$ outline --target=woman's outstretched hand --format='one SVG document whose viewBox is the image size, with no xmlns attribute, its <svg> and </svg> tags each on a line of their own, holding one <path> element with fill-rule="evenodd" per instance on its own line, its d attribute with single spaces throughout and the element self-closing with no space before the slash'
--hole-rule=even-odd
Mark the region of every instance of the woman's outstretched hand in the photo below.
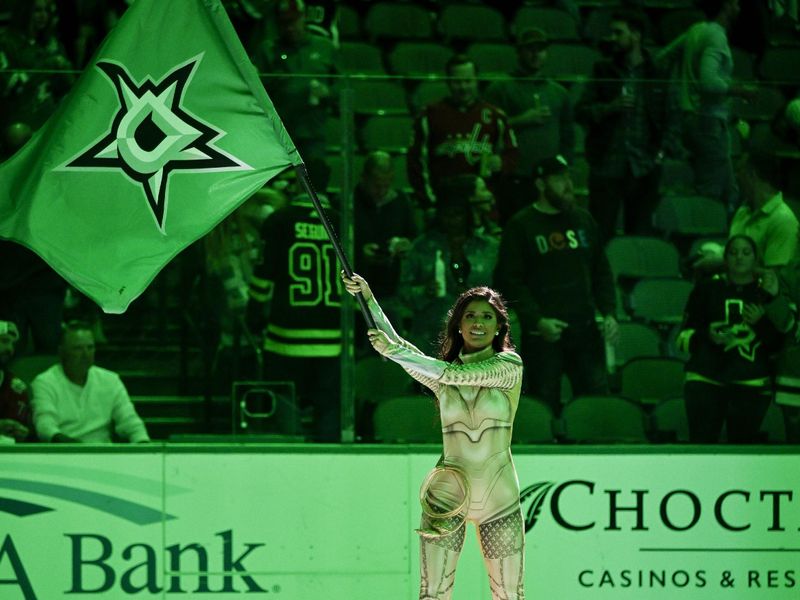
<svg viewBox="0 0 800 600">
<path fill-rule="evenodd" d="M 345 288 L 350 294 L 354 296 L 360 292 L 363 296 L 365 301 L 369 301 L 372 296 L 371 290 L 366 280 L 359 275 L 354 273 L 352 278 L 346 276 L 343 270 L 341 276 Z"/>
<path fill-rule="evenodd" d="M 391 344 L 389 338 L 383 331 L 376 329 L 369 329 L 367 333 L 370 343 L 377 352 L 382 355 L 387 351 Z"/>
</svg>

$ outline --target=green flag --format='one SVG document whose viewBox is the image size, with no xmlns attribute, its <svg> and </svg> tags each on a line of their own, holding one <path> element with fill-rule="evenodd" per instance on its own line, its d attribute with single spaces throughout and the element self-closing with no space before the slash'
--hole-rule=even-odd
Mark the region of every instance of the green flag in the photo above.
<svg viewBox="0 0 800 600">
<path fill-rule="evenodd" d="M 21 243 L 36 252 L 70 283 L 93 299 L 107 312 L 123 312 L 177 253 L 212 229 L 256 190 L 285 168 L 302 162 L 218 0 L 136 0 L 101 46 L 94 59 L 56 112 L 21 151 L 0 167 L 0 236 Z"/>
</svg>

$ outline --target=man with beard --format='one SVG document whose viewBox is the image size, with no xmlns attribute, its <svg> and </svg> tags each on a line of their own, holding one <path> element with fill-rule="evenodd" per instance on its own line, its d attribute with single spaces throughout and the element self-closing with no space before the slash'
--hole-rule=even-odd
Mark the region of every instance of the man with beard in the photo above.
<svg viewBox="0 0 800 600">
<path fill-rule="evenodd" d="M 613 280 L 596 224 L 588 211 L 576 206 L 567 160 L 559 155 L 539 162 L 533 171 L 539 199 L 516 214 L 507 224 L 500 247 L 494 282 L 507 298 L 509 306 L 515 310 L 521 322 L 521 351 L 530 392 L 549 404 L 556 415 L 560 412 L 560 386 L 562 374 L 568 375 L 575 395 L 609 393 L 604 356 L 604 337 L 607 344 L 617 343 L 618 327 L 614 317 L 615 299 Z M 604 316 L 599 330 L 595 318 L 597 312 Z"/>
<path fill-rule="evenodd" d="M 576 108 L 576 119 L 586 127 L 585 155 L 590 165 L 589 190 L 589 209 L 597 222 L 604 242 L 613 237 L 620 205 L 624 211 L 624 229 L 626 234 L 650 234 L 652 230 L 652 214 L 658 203 L 658 191 L 667 134 L 666 87 L 649 54 L 643 47 L 645 20 L 640 13 L 633 11 L 619 11 L 612 14 L 610 45 L 612 57 L 598 61 L 594 66 L 593 73 Z"/>
<path fill-rule="evenodd" d="M 545 31 L 537 28 L 530 28 L 520 32 L 515 41 L 519 67 L 506 78 L 493 82 L 486 90 L 485 99 L 507 112 L 508 122 L 518 136 L 520 157 L 512 177 L 503 181 L 503 187 L 497 191 L 501 225 L 505 223 L 514 213 L 525 206 L 524 199 L 533 185 L 532 169 L 539 160 L 559 154 L 572 161 L 575 139 L 573 108 L 566 89 L 559 83 L 541 74 L 547 60 L 549 40 Z"/>
<path fill-rule="evenodd" d="M 436 188 L 443 179 L 461 174 L 472 174 L 485 178 L 491 186 L 493 176 L 511 173 L 515 169 L 517 157 L 517 142 L 504 113 L 496 107 L 478 98 L 478 81 L 475 63 L 462 53 L 450 58 L 445 66 L 449 96 L 424 108 L 414 123 L 412 143 L 408 151 L 407 167 L 409 180 L 419 205 L 429 209 L 436 204 Z"/>
<path fill-rule="evenodd" d="M 14 347 L 19 338 L 19 333 L 16 325 L 13 321 L 0 320 L 0 444 L 26 440 L 29 434 L 31 423 L 28 393 L 26 384 L 9 370 L 8 366 L 14 354 Z"/>
</svg>

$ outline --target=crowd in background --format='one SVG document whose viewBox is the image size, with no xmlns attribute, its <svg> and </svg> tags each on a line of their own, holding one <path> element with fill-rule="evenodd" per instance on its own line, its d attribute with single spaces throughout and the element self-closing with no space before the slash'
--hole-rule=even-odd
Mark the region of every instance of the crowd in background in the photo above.
<svg viewBox="0 0 800 600">
<path fill-rule="evenodd" d="M 722 207 L 729 227 L 714 244 L 679 238 L 684 277 L 697 285 L 687 300 L 684 324 L 676 333 L 675 354 L 688 359 L 685 397 L 691 442 L 717 442 L 725 423 L 728 441 L 759 442 L 759 427 L 773 399 L 776 376 L 788 440 L 799 442 L 798 407 L 793 398 L 793 342 L 798 221 L 791 208 L 799 190 L 789 167 L 799 151 L 797 82 L 768 82 L 779 98 L 768 115 L 747 121 L 733 109 L 761 102 L 763 82 L 737 80 L 734 48 L 760 59 L 779 30 L 786 44 L 797 43 L 797 6 L 791 2 L 704 1 L 691 8 L 704 11 L 675 39 L 659 39 L 659 21 L 668 9 L 630 0 L 608 10 L 604 34 L 596 39 L 589 30 L 588 10 L 577 0 L 531 3 L 560 10 L 575 23 L 574 47 L 594 48 L 598 54 L 587 80 L 560 79 L 550 51 L 556 37 L 543 26 L 529 25 L 510 32 L 506 43 L 516 54 L 516 68 L 486 81 L 466 39 L 451 41 L 439 71 L 423 74 L 438 81 L 440 97 L 406 107 L 406 144 L 366 140 L 367 129 L 378 121 L 353 111 L 351 90 L 360 91 L 343 58 L 348 42 L 369 39 L 365 26 L 345 31 L 342 13 L 363 13 L 381 3 L 280 0 L 231 0 L 224 3 L 335 224 L 345 204 L 352 216 L 354 269 L 367 279 L 403 335 L 426 351 L 434 351 L 447 308 L 462 291 L 476 285 L 494 285 L 505 295 L 514 314 L 514 339 L 526 365 L 525 393 L 540 399 L 557 419 L 564 405 L 564 376 L 577 396 L 608 396 L 619 388 L 607 368 L 629 302 L 604 249 L 616 236 L 662 236 L 654 217 L 664 196 L 676 189 L 675 172 L 688 173 L 682 193 L 710 199 Z M 191 251 L 195 278 L 203 281 L 204 343 L 214 346 L 214 385 L 225 391 L 235 379 L 291 380 L 295 385 L 296 407 L 279 413 L 282 433 L 302 431 L 318 442 L 338 440 L 341 288 L 334 253 L 292 171 L 268 183 Z M 3 159 L 14 153 L 53 112 L 102 39 L 126 9 L 124 0 L 7 2 L 0 47 Z M 0 241 L 0 322 L 16 323 L 16 354 L 65 352 L 61 323 L 77 315 L 99 343 L 105 338 L 101 317 L 34 254 L 10 242 Z M 353 123 L 357 156 L 352 199 L 343 197 L 341 147 L 348 139 L 329 136 L 330 123 Z M 369 440 L 377 398 L 360 398 L 357 419 L 360 437 Z M 415 78 L 397 79 L 388 74 L 403 104 L 425 85 Z M 476 3 L 496 10 L 509 24 L 525 2 Z M 448 2 L 415 2 L 434 19 Z M 370 39 L 385 59 L 398 39 Z M 362 323 L 357 323 L 357 358 L 367 353 Z M 50 441 L 59 433 L 51 426 L 38 437 Z M 123 398 L 124 421 L 132 419 Z"/>
</svg>

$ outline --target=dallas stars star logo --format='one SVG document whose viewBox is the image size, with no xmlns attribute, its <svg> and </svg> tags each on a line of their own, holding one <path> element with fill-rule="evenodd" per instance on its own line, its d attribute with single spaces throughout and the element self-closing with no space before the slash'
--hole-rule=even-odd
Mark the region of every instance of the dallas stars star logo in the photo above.
<svg viewBox="0 0 800 600">
<path fill-rule="evenodd" d="M 134 182 L 142 186 L 146 199 L 159 230 L 163 233 L 169 195 L 170 174 L 175 171 L 206 172 L 250 170 L 250 166 L 218 148 L 213 143 L 226 133 L 192 115 L 181 103 L 202 56 L 202 54 L 169 71 L 158 83 L 149 77 L 137 83 L 122 64 L 111 61 L 99 61 L 96 66 L 108 79 L 115 89 L 119 100 L 119 108 L 112 121 L 109 132 L 63 165 L 62 169 L 101 170 L 120 170 Z"/>
</svg>

